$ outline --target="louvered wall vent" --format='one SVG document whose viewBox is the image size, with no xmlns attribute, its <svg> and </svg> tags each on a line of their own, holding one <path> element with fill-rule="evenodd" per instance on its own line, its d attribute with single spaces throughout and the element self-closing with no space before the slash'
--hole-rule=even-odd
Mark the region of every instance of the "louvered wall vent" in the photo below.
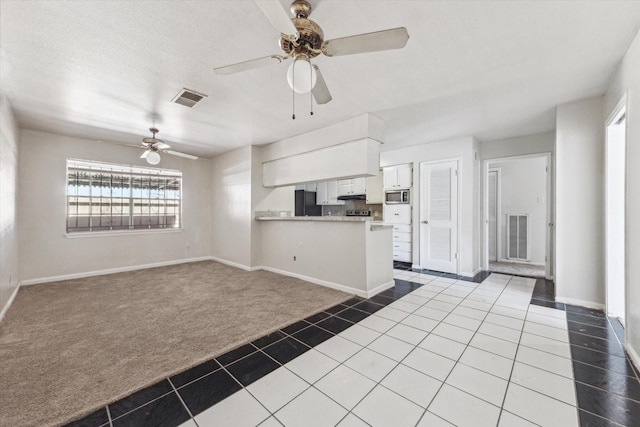
<svg viewBox="0 0 640 427">
<path fill-rule="evenodd" d="M 517 260 L 529 260 L 529 214 L 507 214 L 507 258 Z"/>
<path fill-rule="evenodd" d="M 191 108 L 193 108 L 199 101 L 208 96 L 189 89 L 183 88 L 172 100 L 172 102 Z"/>
</svg>

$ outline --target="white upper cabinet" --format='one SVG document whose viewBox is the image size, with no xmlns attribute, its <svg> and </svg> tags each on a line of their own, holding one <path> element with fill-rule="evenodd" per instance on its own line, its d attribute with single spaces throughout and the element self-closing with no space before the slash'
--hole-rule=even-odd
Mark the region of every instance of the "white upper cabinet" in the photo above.
<svg viewBox="0 0 640 427">
<path fill-rule="evenodd" d="M 366 192 L 366 178 L 362 177 L 358 178 L 354 178 L 353 181 L 353 194 L 365 194 Z"/>
<path fill-rule="evenodd" d="M 317 183 L 317 188 L 316 205 L 343 205 L 346 203 L 337 199 L 338 195 L 338 183 L 337 179 L 332 181 L 328 181 L 322 182 Z"/>
<path fill-rule="evenodd" d="M 366 180 L 363 176 L 359 178 L 346 179 L 338 180 L 338 195 L 343 196 L 361 194 L 365 194 L 366 190 Z"/>
<path fill-rule="evenodd" d="M 385 167 L 383 174 L 384 189 L 409 189 L 412 185 L 412 169 L 411 164 L 407 164 L 390 167 Z"/>
</svg>

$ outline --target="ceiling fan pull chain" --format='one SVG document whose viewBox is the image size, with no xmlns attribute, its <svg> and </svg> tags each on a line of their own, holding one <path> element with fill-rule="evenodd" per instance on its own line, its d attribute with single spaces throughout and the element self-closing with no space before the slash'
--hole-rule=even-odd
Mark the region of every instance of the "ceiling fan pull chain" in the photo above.
<svg viewBox="0 0 640 427">
<path fill-rule="evenodd" d="M 313 88 L 312 86 L 310 92 L 309 90 L 310 102 L 310 114 L 312 117 L 314 113 L 313 110 L 313 95 L 312 90 L 313 92 Z M 309 64 L 310 64 L 309 68 L 310 72 L 310 77 L 309 81 L 312 82 L 313 82 L 313 67 L 311 66 L 311 62 L 309 58 Z"/>
<path fill-rule="evenodd" d="M 295 71 L 296 59 L 294 56 L 294 60 L 292 66 L 293 67 L 292 80 L 292 120 L 295 120 L 295 90 L 293 89 L 295 86 Z"/>
</svg>

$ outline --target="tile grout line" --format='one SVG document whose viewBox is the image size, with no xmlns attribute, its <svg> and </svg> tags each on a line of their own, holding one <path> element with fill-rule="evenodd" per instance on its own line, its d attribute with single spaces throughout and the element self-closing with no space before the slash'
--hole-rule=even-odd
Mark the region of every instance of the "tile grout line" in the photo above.
<svg viewBox="0 0 640 427">
<path fill-rule="evenodd" d="M 486 313 L 481 323 L 475 331 L 469 340 L 465 345 L 464 349 L 456 360 L 456 362 L 445 378 L 441 383 L 440 386 L 434 395 L 433 399 L 430 401 L 422 415 L 418 420 L 418 425 L 426 413 L 429 412 L 429 408 L 432 404 L 435 399 L 442 389 L 442 388 L 451 374 L 451 373 L 455 368 L 460 359 L 464 353 L 469 347 L 469 343 L 473 340 L 473 338 L 478 332 L 478 330 L 490 312 L 493 307 L 494 307 L 496 302 L 504 292 L 511 280 L 510 278 L 505 284 L 503 288 L 500 292 L 497 297 L 491 305 L 491 307 Z M 432 330 L 436 328 L 442 323 L 443 323 L 446 318 L 456 308 L 460 306 L 460 305 L 471 293 L 464 298 L 439 322 L 437 326 L 435 326 Z M 448 385 L 457 389 L 474 397 L 484 401 L 484 399 L 481 399 L 474 395 L 466 392 L 448 384 Z M 450 338 L 441 336 L 442 338 L 452 339 Z M 435 334 L 436 336 L 440 336 L 436 332 Z M 466 367 L 468 365 L 462 364 Z M 443 291 L 447 289 L 446 287 Z M 477 288 L 479 285 L 475 287 Z M 423 339 L 421 342 L 425 340 Z M 438 415 L 434 413 L 434 415 Z M 428 333 L 431 334 L 432 332 Z M 506 395 L 506 389 L 505 392 Z M 455 326 L 457 325 L 452 325 Z M 441 418 L 443 417 L 438 417 Z M 498 420 L 499 422 L 499 417 Z"/>
<path fill-rule="evenodd" d="M 112 419 L 108 405 L 105 405 L 106 412 L 108 417 L 108 423 L 110 427 L 113 427 L 113 423 Z"/>
<path fill-rule="evenodd" d="M 500 409 L 501 409 L 498 419 L 498 425 L 502 416 L 502 411 L 505 410 L 504 407 L 509 389 L 511 384 L 517 384 L 518 386 L 525 387 L 511 381 L 513 374 L 518 353 L 519 352 L 525 325 L 527 320 L 526 320 L 530 309 L 530 305 L 528 303 L 523 322 L 523 327 L 520 333 L 520 335 L 516 349 L 513 359 L 511 369 L 507 383 L 507 387 L 505 391 Z M 526 421 L 530 421 L 529 419 L 522 417 L 517 414 L 513 414 L 515 415 L 526 420 Z M 579 420 L 579 413 L 578 415 L 578 422 Z M 576 403 L 577 401 L 577 395 L 576 397 Z M 573 372 L 573 365 L 572 370 Z"/>
<path fill-rule="evenodd" d="M 145 402 L 144 403 L 137 406 L 132 409 L 125 412 L 118 416 L 113 419 L 114 421 L 124 417 L 125 416 L 130 414 L 135 411 L 139 410 L 139 409 L 148 405 L 171 394 L 174 391 L 169 391 L 165 393 L 152 399 Z M 127 399 L 125 398 L 132 396 L 130 395 L 122 399 Z M 110 412 L 109 410 L 109 415 L 111 419 L 111 417 Z M 138 391 L 141 391 L 145 389 L 142 389 Z M 137 392 L 135 392 L 131 394 L 135 394 Z M 116 403 L 118 402 L 113 402 Z"/>
<path fill-rule="evenodd" d="M 614 334 L 624 353 L 625 353 L 625 357 L 627 361 L 631 366 L 632 367 L 632 371 L 635 375 L 636 380 L 640 383 L 640 376 L 638 373 L 638 371 L 633 363 L 626 350 L 626 345 L 622 343 L 619 337 L 617 332 L 613 326 L 609 317 L 610 316 L 606 316 L 607 322 L 608 324 L 614 332 Z M 626 332 L 626 328 L 622 327 L 625 329 L 625 334 Z M 626 342 L 626 336 L 625 338 L 625 344 Z"/>
<path fill-rule="evenodd" d="M 194 416 L 182 398 L 182 397 L 173 383 L 170 378 L 167 378 L 167 379 L 183 406 L 186 410 L 189 415 L 191 420 L 198 426 L 198 424 Z"/>
<path fill-rule="evenodd" d="M 361 419 L 357 414 L 353 413 L 353 409 L 359 405 L 373 390 L 374 389 L 379 385 L 403 398 L 403 399 L 407 399 L 405 397 L 400 395 L 394 391 L 389 389 L 383 385 L 381 383 L 387 375 L 397 367 L 401 362 L 398 362 L 393 359 L 389 358 L 389 357 L 377 352 L 372 349 L 368 349 L 368 345 L 372 343 L 367 344 L 367 346 L 362 346 L 359 344 L 345 338 L 341 337 L 341 338 L 345 339 L 350 342 L 354 343 L 360 346 L 361 347 L 358 351 L 342 362 L 336 361 L 338 365 L 328 372 L 315 381 L 313 384 L 310 384 L 310 387 L 317 391 L 325 396 L 333 402 L 347 411 L 345 415 L 340 421 L 344 420 L 350 413 L 359 419 Z M 365 348 L 383 357 L 388 358 L 393 361 L 397 363 L 396 364 L 392 370 L 379 381 L 375 382 L 375 384 L 373 388 L 368 392 L 359 400 L 353 405 L 353 408 L 349 409 L 345 408 L 343 405 L 336 401 L 330 396 L 329 396 L 321 390 L 314 386 L 317 383 L 341 366 L 344 366 L 348 369 L 352 370 L 362 376 L 370 380 L 372 380 L 372 379 L 361 373 L 353 369 L 346 365 L 345 364 L 345 362 L 364 350 Z M 399 300 L 408 295 L 409 295 L 412 291 L 395 300 L 394 302 Z M 390 319 L 386 319 L 395 322 L 397 326 L 402 321 L 394 321 Z M 302 392 L 288 402 L 287 404 L 294 400 L 297 396 L 298 397 Z M 386 335 L 386 331 L 385 333 L 380 333 L 380 336 L 385 335 Z M 376 314 L 374 313 L 370 313 L 370 316 Z M 410 401 L 410 402 L 415 404 L 415 403 L 408 399 L 406 400 Z M 332 358 L 328 356 L 326 356 L 328 357 L 335 361 L 336 360 Z M 340 334 L 334 334 L 334 336 L 338 336 Z M 394 327 L 388 329 L 387 332 L 391 329 Z M 418 346 L 416 345 L 415 344 L 414 348 Z M 378 333 L 380 332 L 378 331 L 374 331 Z M 404 318 L 408 317 L 409 313 L 406 317 Z M 443 290 L 446 289 L 445 287 Z M 381 307 L 384 308 L 385 306 Z M 283 407 L 286 406 L 285 404 Z M 380 337 L 376 338 L 377 339 Z M 323 354 L 325 353 L 320 353 Z"/>
</svg>

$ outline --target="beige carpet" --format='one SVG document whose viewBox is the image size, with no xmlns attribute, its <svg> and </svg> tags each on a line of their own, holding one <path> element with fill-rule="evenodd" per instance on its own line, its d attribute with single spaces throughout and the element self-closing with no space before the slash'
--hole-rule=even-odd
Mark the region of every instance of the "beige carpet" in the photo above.
<svg viewBox="0 0 640 427">
<path fill-rule="evenodd" d="M 215 262 L 206 261 L 21 288 L 12 306 L 0 324 L 0 426 L 35 426 L 58 425 L 87 414 L 106 404 L 279 328 L 348 299 L 351 295 L 292 278 L 264 271 L 248 272 Z"/>
</svg>

